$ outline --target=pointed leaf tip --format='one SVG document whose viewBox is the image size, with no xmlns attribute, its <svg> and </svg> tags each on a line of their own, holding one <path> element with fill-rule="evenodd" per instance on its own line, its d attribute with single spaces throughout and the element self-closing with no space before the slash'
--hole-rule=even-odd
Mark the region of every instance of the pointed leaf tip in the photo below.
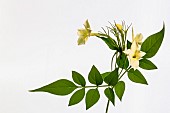
<svg viewBox="0 0 170 113">
<path fill-rule="evenodd" d="M 89 73 L 88 78 L 89 82 L 96 85 L 101 85 L 103 82 L 102 76 L 101 75 L 97 68 L 93 65 Z"/>
<path fill-rule="evenodd" d="M 115 70 L 111 72 L 108 76 L 104 78 L 104 81 L 109 85 L 115 86 L 117 84 L 118 80 L 118 68 L 115 69 Z"/>
<path fill-rule="evenodd" d="M 116 85 L 115 88 L 115 92 L 118 97 L 120 100 L 121 102 L 125 89 L 125 83 L 123 81 L 119 81 Z"/>
<path fill-rule="evenodd" d="M 109 88 L 106 88 L 104 91 L 105 94 L 109 101 L 111 101 L 114 106 L 115 104 L 115 95 L 113 89 Z"/>
<path fill-rule="evenodd" d="M 150 70 L 157 69 L 156 65 L 151 62 L 150 60 L 146 59 L 141 59 L 139 62 L 139 67 L 144 68 L 142 69 Z"/>
<path fill-rule="evenodd" d="M 77 87 L 74 83 L 66 79 L 61 79 L 59 80 L 58 80 L 52 83 L 37 89 L 33 90 L 30 91 L 33 92 L 47 92 L 52 94 L 59 95 L 64 96 L 62 95 L 67 95 L 73 92 Z"/>
<path fill-rule="evenodd" d="M 155 56 L 155 55 L 158 51 L 162 43 L 164 36 L 165 29 L 165 25 L 163 22 L 163 26 L 162 30 L 161 30 L 158 32 L 154 34 L 149 36 L 142 44 L 141 47 L 141 51 L 145 52 L 146 54 L 142 57 L 145 58 L 150 58 L 154 56 Z"/>
<path fill-rule="evenodd" d="M 75 71 L 72 71 L 72 77 L 74 82 L 84 87 L 86 84 L 86 82 L 83 76 L 79 73 Z"/>
<path fill-rule="evenodd" d="M 86 97 L 86 110 L 87 110 L 97 103 L 100 97 L 100 95 L 98 89 L 91 89 L 87 92 Z"/>
<path fill-rule="evenodd" d="M 148 84 L 145 78 L 140 71 L 136 69 L 135 72 L 132 68 L 129 72 L 128 70 L 128 77 L 132 82 L 139 83 L 143 84 L 148 85 Z"/>
<path fill-rule="evenodd" d="M 83 97 L 84 99 L 85 92 L 85 88 L 83 88 L 77 91 L 72 95 L 70 99 L 68 107 L 69 106 L 71 106 L 77 104 L 82 101 Z"/>
</svg>

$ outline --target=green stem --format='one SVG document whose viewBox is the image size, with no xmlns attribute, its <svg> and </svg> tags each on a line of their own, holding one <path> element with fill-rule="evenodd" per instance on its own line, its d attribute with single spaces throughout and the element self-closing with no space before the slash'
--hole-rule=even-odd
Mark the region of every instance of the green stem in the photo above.
<svg viewBox="0 0 170 113">
<path fill-rule="evenodd" d="M 111 64 L 111 71 L 113 70 L 112 66 L 113 68 L 113 60 L 116 54 L 117 54 L 117 50 L 112 57 Z"/>
<path fill-rule="evenodd" d="M 108 110 L 110 101 L 108 100 L 106 108 L 106 112 L 104 113 L 108 113 Z"/>
<path fill-rule="evenodd" d="M 99 33 L 90 33 L 90 36 L 100 36 Z"/>
<path fill-rule="evenodd" d="M 131 70 L 131 65 L 130 67 L 126 69 L 124 73 L 119 77 L 118 81 L 122 78 L 125 73 L 129 71 L 130 68 Z"/>
<path fill-rule="evenodd" d="M 119 49 L 121 46 L 121 44 L 119 36 L 120 35 L 116 36 L 117 38 Z"/>
<path fill-rule="evenodd" d="M 126 44 L 127 40 L 126 42 L 127 32 L 125 32 L 125 42 Z M 124 46 L 123 51 L 125 49 L 125 45 L 124 43 Z"/>
<path fill-rule="evenodd" d="M 126 63 L 127 59 L 125 59 L 123 66 L 119 74 L 119 77 L 123 71 L 123 69 Z"/>
<path fill-rule="evenodd" d="M 118 54 L 116 54 L 116 59 L 117 61 L 118 55 Z M 116 67 L 116 63 L 117 63 L 115 60 L 115 69 Z"/>
<path fill-rule="evenodd" d="M 113 68 L 113 60 L 116 54 L 116 57 L 117 57 L 117 50 L 112 57 L 111 64 L 111 71 L 113 70 L 112 66 Z M 106 112 L 104 113 L 108 113 L 108 110 L 110 102 L 109 100 L 107 101 Z M 116 63 L 115 61 L 115 65 L 116 67 Z M 116 58 L 116 59 L 117 59 L 117 58 Z"/>
<path fill-rule="evenodd" d="M 110 85 L 101 85 L 99 86 L 84 86 L 84 88 L 92 88 L 101 87 L 108 87 Z M 82 86 L 77 87 L 79 88 L 83 88 Z"/>
</svg>

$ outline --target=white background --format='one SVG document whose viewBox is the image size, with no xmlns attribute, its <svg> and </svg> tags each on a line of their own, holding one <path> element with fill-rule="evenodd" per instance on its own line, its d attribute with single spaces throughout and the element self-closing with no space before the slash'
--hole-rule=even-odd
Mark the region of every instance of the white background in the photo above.
<svg viewBox="0 0 170 113">
<path fill-rule="evenodd" d="M 90 37 L 90 38 L 85 46 L 77 46 L 77 29 L 83 27 L 84 20 L 89 19 L 93 31 L 101 31 L 101 27 L 104 26 L 109 25 L 108 21 L 113 22 L 115 21 L 119 23 L 121 20 L 125 20 L 127 24 L 132 23 L 136 34 L 142 32 L 145 38 L 151 34 L 160 30 L 164 21 L 166 26 L 165 37 L 163 44 L 156 56 L 151 59 L 158 66 L 158 70 L 148 71 L 140 69 L 148 81 L 149 86 L 132 83 L 125 75 L 123 78 L 126 82 L 126 89 L 122 103 L 116 98 L 116 107 L 110 106 L 109 111 L 113 113 L 168 113 L 170 110 L 169 103 L 170 105 L 170 88 L 170 77 L 169 73 L 170 55 L 170 34 L 169 30 L 170 24 L 170 17 L 169 13 L 170 7 L 170 2 L 167 0 L 110 0 L 0 0 L 0 113 L 81 113 L 104 113 L 107 100 L 103 94 L 103 90 L 100 90 L 101 94 L 101 98 L 97 104 L 87 111 L 85 109 L 85 104 L 84 100 L 76 106 L 68 107 L 69 98 L 71 95 L 65 97 L 61 97 L 45 93 L 30 93 L 28 90 L 37 88 L 62 78 L 66 78 L 71 80 L 71 71 L 75 70 L 83 74 L 86 78 L 93 63 L 101 72 L 110 71 L 110 62 L 113 52 L 100 40 L 94 37 Z M 131 36 L 127 38 L 131 41 Z"/>
</svg>

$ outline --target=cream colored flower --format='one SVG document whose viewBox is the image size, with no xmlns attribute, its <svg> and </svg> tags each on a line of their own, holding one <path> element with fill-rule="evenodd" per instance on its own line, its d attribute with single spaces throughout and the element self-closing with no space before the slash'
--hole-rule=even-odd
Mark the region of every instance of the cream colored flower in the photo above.
<svg viewBox="0 0 170 113">
<path fill-rule="evenodd" d="M 78 29 L 78 32 L 77 33 L 79 37 L 77 42 L 79 46 L 80 45 L 85 44 L 88 39 L 89 36 L 90 38 L 91 32 L 90 25 L 87 19 L 84 24 L 84 27 L 86 28 L 82 29 Z"/>
<path fill-rule="evenodd" d="M 141 33 L 137 34 L 134 38 L 134 31 L 132 27 L 132 39 L 133 41 L 132 42 L 135 40 L 137 44 L 141 45 L 142 43 L 143 35 Z"/>
<path fill-rule="evenodd" d="M 133 67 L 135 71 L 139 66 L 139 62 L 140 58 L 144 56 L 145 54 L 145 53 L 139 50 L 137 42 L 134 40 L 132 43 L 131 48 L 123 52 L 129 56 L 130 64 L 132 67 L 132 69 Z"/>
</svg>

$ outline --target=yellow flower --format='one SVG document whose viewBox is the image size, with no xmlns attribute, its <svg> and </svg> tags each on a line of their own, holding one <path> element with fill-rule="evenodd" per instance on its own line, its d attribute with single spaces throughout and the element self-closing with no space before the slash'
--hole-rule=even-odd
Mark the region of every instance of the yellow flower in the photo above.
<svg viewBox="0 0 170 113">
<path fill-rule="evenodd" d="M 78 32 L 77 33 L 79 37 L 77 42 L 79 46 L 80 45 L 85 44 L 88 39 L 89 36 L 90 38 L 91 32 L 90 25 L 87 19 L 84 24 L 84 27 L 86 28 L 82 29 L 78 29 Z"/>
<path fill-rule="evenodd" d="M 140 51 L 138 45 L 136 41 L 134 40 L 132 43 L 131 48 L 123 52 L 129 56 L 130 64 L 132 67 L 132 69 L 133 67 L 135 71 L 139 66 L 139 62 L 140 58 L 144 56 L 146 54 L 144 52 Z"/>
<path fill-rule="evenodd" d="M 118 30 L 121 31 L 122 31 L 122 27 L 123 29 L 122 25 L 118 24 L 115 24 Z"/>
<path fill-rule="evenodd" d="M 137 34 L 134 38 L 134 31 L 132 27 L 132 39 L 133 41 L 132 42 L 135 40 L 137 44 L 141 45 L 142 43 L 143 35 L 141 33 Z"/>
<path fill-rule="evenodd" d="M 137 34 L 134 38 L 134 32 L 132 27 L 132 43 L 131 48 L 123 52 L 128 55 L 130 62 L 131 67 L 132 65 L 132 69 L 133 67 L 135 71 L 139 66 L 139 62 L 140 58 L 144 56 L 145 54 L 145 52 L 140 51 L 140 49 L 139 45 L 143 44 L 142 43 L 143 35 L 141 33 Z"/>
</svg>

